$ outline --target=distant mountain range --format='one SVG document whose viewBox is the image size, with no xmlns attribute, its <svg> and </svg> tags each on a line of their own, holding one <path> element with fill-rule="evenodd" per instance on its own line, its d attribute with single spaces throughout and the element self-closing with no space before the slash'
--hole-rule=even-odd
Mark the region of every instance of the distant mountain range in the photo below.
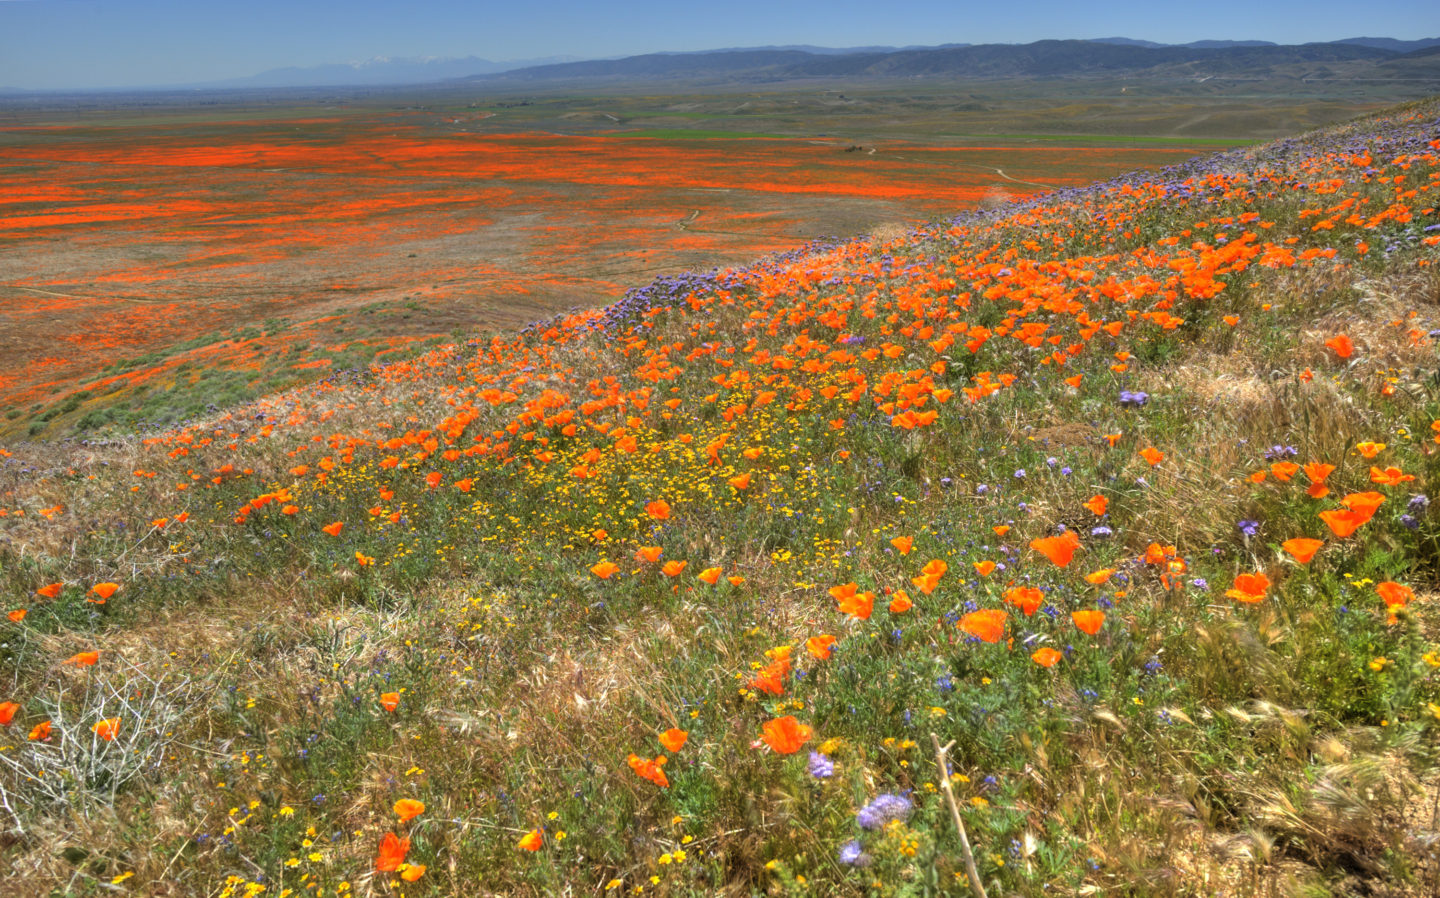
<svg viewBox="0 0 1440 898">
<path fill-rule="evenodd" d="M 872 48 L 822 52 L 806 47 L 745 48 L 691 53 L 657 53 L 614 59 L 578 61 L 519 68 L 503 72 L 477 75 L 465 80 L 488 84 L 589 81 L 665 80 L 689 82 L 770 82 L 824 79 L 921 78 L 1049 78 L 1126 75 L 1204 79 L 1222 77 L 1254 79 L 1284 77 L 1324 80 L 1374 79 L 1397 80 L 1440 80 L 1440 38 L 1405 41 L 1388 38 L 1355 38 L 1334 42 L 1284 46 L 1262 41 L 1199 41 L 1184 45 L 1164 45 L 1118 37 L 1098 40 L 1047 40 L 1026 44 L 951 45 L 921 48 Z"/>
<path fill-rule="evenodd" d="M 579 57 L 559 56 L 498 62 L 471 56 L 460 58 L 418 57 L 404 58 L 379 57 L 357 62 L 271 69 L 252 76 L 205 83 L 192 86 L 215 89 L 283 87 L 340 87 L 394 85 L 433 83 L 524 68 L 577 61 Z"/>
</svg>

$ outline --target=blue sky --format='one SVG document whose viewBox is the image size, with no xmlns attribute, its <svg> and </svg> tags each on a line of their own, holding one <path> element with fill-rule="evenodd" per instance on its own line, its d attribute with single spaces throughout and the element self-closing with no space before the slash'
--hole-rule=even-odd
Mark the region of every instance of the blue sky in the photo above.
<svg viewBox="0 0 1440 898">
<path fill-rule="evenodd" d="M 1211 0 L 1193 5 L 1161 0 L 1124 0 L 1101 4 L 1051 0 L 1000 3 L 989 0 L 731 0 L 704 3 L 670 0 L 614 4 L 583 0 L 414 0 L 410 2 L 271 0 L 0 0 L 0 88 L 57 89 L 173 84 L 242 77 L 273 68 L 359 61 L 378 56 L 478 57 L 504 60 L 563 55 L 591 58 L 661 51 L 786 44 L 834 46 L 1004 42 L 1021 43 L 1044 38 L 1125 36 L 1174 43 L 1207 38 L 1258 39 L 1290 44 L 1362 36 L 1413 38 L 1440 36 L 1440 3 L 1435 0 Z"/>
</svg>

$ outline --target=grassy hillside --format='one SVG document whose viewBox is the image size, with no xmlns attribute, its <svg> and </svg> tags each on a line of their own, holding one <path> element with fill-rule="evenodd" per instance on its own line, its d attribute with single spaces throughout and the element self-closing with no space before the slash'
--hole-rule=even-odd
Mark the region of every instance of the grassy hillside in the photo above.
<svg viewBox="0 0 1440 898">
<path fill-rule="evenodd" d="M 1439 477 L 1440 104 L 1432 101 L 1318 133 L 956 218 L 896 237 L 812 247 L 738 269 L 659 280 L 615 303 L 269 398 L 179 433 L 87 445 L 13 448 L 0 469 L 0 587 L 11 610 L 0 644 L 0 827 L 8 893 L 253 896 L 634 894 L 1133 895 L 1412 894 L 1439 876 L 1431 771 L 1440 712 L 1440 623 L 1435 608 L 1440 522 L 1428 499 Z"/>
</svg>

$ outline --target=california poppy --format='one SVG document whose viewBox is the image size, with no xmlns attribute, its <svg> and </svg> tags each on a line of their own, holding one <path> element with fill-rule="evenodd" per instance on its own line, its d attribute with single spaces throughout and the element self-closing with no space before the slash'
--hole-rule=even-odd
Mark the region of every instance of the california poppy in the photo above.
<svg viewBox="0 0 1440 898">
<path fill-rule="evenodd" d="M 684 570 L 688 562 L 681 560 L 672 560 L 665 563 L 662 567 L 662 573 L 668 577 L 676 577 Z"/>
<path fill-rule="evenodd" d="M 403 863 L 404 859 L 410 848 L 410 838 L 399 838 L 395 833 L 386 833 L 380 843 L 375 866 L 378 872 L 393 872 Z"/>
<path fill-rule="evenodd" d="M 1001 609 L 981 609 L 964 615 L 957 624 L 958 628 L 969 635 L 988 643 L 998 643 L 1004 636 L 1009 616 Z"/>
<path fill-rule="evenodd" d="M 1402 607 L 1414 600 L 1413 590 L 1408 586 L 1391 581 L 1386 581 L 1376 585 L 1376 591 L 1388 608 L 1393 609 L 1397 607 Z"/>
<path fill-rule="evenodd" d="M 12 722 L 16 714 L 22 708 L 21 704 L 11 701 L 0 703 L 0 725 L 9 726 Z"/>
<path fill-rule="evenodd" d="M 989 560 L 978 562 L 972 562 L 973 566 L 977 572 L 982 577 L 986 577 L 996 569 L 996 562 Z"/>
<path fill-rule="evenodd" d="M 438 472 L 431 472 L 426 475 L 425 479 L 428 488 L 432 490 L 438 488 L 442 480 L 442 475 Z"/>
<path fill-rule="evenodd" d="M 1387 444 L 1373 441 L 1363 441 L 1356 444 L 1356 448 L 1365 459 L 1373 459 L 1382 451 L 1386 448 Z"/>
<path fill-rule="evenodd" d="M 663 756 L 657 756 L 654 760 L 642 758 L 632 753 L 628 757 L 627 762 L 636 774 L 662 788 L 669 787 L 669 781 L 662 769 L 667 759 Z"/>
<path fill-rule="evenodd" d="M 808 638 L 805 644 L 807 652 L 818 660 L 827 660 L 831 655 L 836 639 L 833 635 L 823 634 L 818 636 Z"/>
<path fill-rule="evenodd" d="M 408 882 L 414 882 L 423 876 L 427 869 L 427 866 L 422 864 L 403 864 L 398 870 L 401 879 Z"/>
<path fill-rule="evenodd" d="M 873 604 L 874 594 L 870 592 L 862 592 L 858 590 L 858 584 L 852 582 L 832 587 L 828 593 L 838 602 L 838 610 L 857 619 L 868 619 L 873 611 Z"/>
<path fill-rule="evenodd" d="M 103 719 L 94 724 L 92 729 L 96 736 L 102 740 L 109 742 L 114 740 L 118 734 L 121 722 L 121 718 L 111 718 Z"/>
<path fill-rule="evenodd" d="M 1004 595 L 1004 601 L 1018 608 L 1028 617 L 1033 615 L 1040 607 L 1043 602 L 1043 594 L 1041 590 L 1035 587 L 1016 587 L 1007 591 Z"/>
<path fill-rule="evenodd" d="M 1267 576 L 1262 571 L 1253 573 L 1241 573 L 1236 575 L 1232 588 L 1226 591 L 1225 595 L 1242 603 L 1253 604 L 1263 601 L 1271 584 Z"/>
<path fill-rule="evenodd" d="M 1102 516 L 1107 513 L 1108 505 L 1108 498 L 1102 495 L 1096 495 L 1083 504 L 1085 508 L 1097 516 Z"/>
<path fill-rule="evenodd" d="M 686 743 L 688 739 L 688 735 L 687 731 L 676 728 L 671 728 L 659 734 L 658 738 L 661 744 L 672 754 L 680 751 Z"/>
<path fill-rule="evenodd" d="M 746 490 L 750 484 L 752 475 L 749 471 L 728 479 L 728 483 L 737 490 Z"/>
<path fill-rule="evenodd" d="M 43 586 L 35 590 L 36 594 L 46 598 L 53 599 L 58 596 L 63 587 L 63 583 L 56 582 Z"/>
<path fill-rule="evenodd" d="M 1036 663 L 1043 667 L 1048 668 L 1052 666 L 1062 659 L 1063 655 L 1060 651 L 1048 646 L 1039 648 L 1031 655 L 1031 659 Z"/>
<path fill-rule="evenodd" d="M 94 585 L 89 592 L 97 596 L 103 602 L 112 596 L 119 588 L 118 584 L 111 582 L 105 582 Z"/>
<path fill-rule="evenodd" d="M 1072 612 L 1071 618 L 1074 623 L 1081 631 L 1093 636 L 1101 629 L 1105 619 L 1105 611 L 1091 609 Z"/>
<path fill-rule="evenodd" d="M 1309 563 L 1317 552 L 1324 544 L 1324 540 L 1300 537 L 1287 540 L 1281 544 L 1283 549 L 1291 555 L 1298 563 L 1303 564 Z"/>
<path fill-rule="evenodd" d="M 538 851 L 543 845 L 543 838 L 540 830 L 536 829 L 527 833 L 518 841 L 517 846 L 519 849 L 532 852 Z"/>
<path fill-rule="evenodd" d="M 333 537 L 338 537 L 344 526 L 344 521 L 337 521 L 327 525 L 322 528 L 323 532 Z"/>
<path fill-rule="evenodd" d="M 913 547 L 913 537 L 907 536 L 898 536 L 890 540 L 890 544 L 902 555 L 908 555 Z"/>
<path fill-rule="evenodd" d="M 1375 466 L 1371 466 L 1369 470 L 1370 480 L 1375 483 L 1387 486 L 1397 486 L 1403 483 L 1412 481 L 1416 479 L 1414 475 L 1406 474 L 1399 468 L 1394 466 L 1389 466 L 1383 470 Z"/>
<path fill-rule="evenodd" d="M 1354 348 L 1352 340 L 1346 334 L 1340 334 L 1325 341 L 1325 346 L 1330 349 L 1341 359 L 1347 359 L 1353 354 Z"/>
<path fill-rule="evenodd" d="M 787 716 L 771 720 L 764 724 L 762 739 L 776 752 L 782 754 L 792 754 L 799 751 L 804 744 L 812 737 L 812 727 L 799 723 L 794 716 Z"/>
<path fill-rule="evenodd" d="M 17 623 L 21 623 L 28 613 L 27 609 L 20 608 L 22 609 L 13 609 L 7 613 L 7 618 L 11 621 Z"/>
<path fill-rule="evenodd" d="M 1147 447 L 1138 453 L 1153 467 L 1157 466 L 1164 460 L 1165 454 L 1161 451 L 1153 447 Z"/>
<path fill-rule="evenodd" d="M 399 821 L 403 823 L 423 813 L 427 807 L 422 801 L 408 798 L 401 798 L 394 804 L 393 811 L 399 817 Z"/>
<path fill-rule="evenodd" d="M 401 695 L 397 692 L 384 692 L 379 697 L 379 703 L 384 710 L 388 712 L 394 712 L 398 707 Z"/>
<path fill-rule="evenodd" d="M 48 739 L 50 735 L 52 727 L 52 723 L 47 720 L 37 724 L 32 728 L 27 737 L 29 741 L 44 741 Z"/>
<path fill-rule="evenodd" d="M 665 520 L 669 518 L 671 513 L 671 507 L 668 502 L 662 499 L 650 501 L 645 507 L 646 513 L 652 518 L 656 520 Z"/>
<path fill-rule="evenodd" d="M 889 604 L 889 612 L 899 614 L 909 611 L 913 606 L 913 602 L 908 595 L 902 590 L 896 592 Z"/>
<path fill-rule="evenodd" d="M 1352 535 L 1356 529 L 1368 521 L 1373 515 L 1362 513 L 1346 509 L 1348 510 L 1326 510 L 1319 513 L 1319 517 L 1326 523 L 1336 537 L 1343 539 Z"/>
<path fill-rule="evenodd" d="M 1107 582 L 1116 573 L 1116 569 L 1108 568 L 1103 568 L 1085 575 L 1086 582 L 1092 585 L 1102 585 Z"/>
<path fill-rule="evenodd" d="M 99 651 L 88 651 L 75 654 L 66 660 L 65 664 L 73 664 L 79 666 L 94 666 L 98 661 Z"/>
<path fill-rule="evenodd" d="M 1063 534 L 1032 540 L 1029 546 L 1044 555 L 1055 565 L 1061 567 L 1067 566 L 1072 559 L 1074 552 L 1080 547 L 1080 542 L 1074 531 L 1067 530 Z"/>
<path fill-rule="evenodd" d="M 713 567 L 702 570 L 697 576 L 697 578 L 709 585 L 715 585 L 718 581 L 722 572 L 720 567 Z"/>
<path fill-rule="evenodd" d="M 662 547 L 656 546 L 645 546 L 638 549 L 636 555 L 638 560 L 651 563 L 658 562 L 662 554 Z"/>
<path fill-rule="evenodd" d="M 608 579 L 620 570 L 619 566 L 607 560 L 593 565 L 590 570 L 597 577 L 601 579 Z"/>
</svg>

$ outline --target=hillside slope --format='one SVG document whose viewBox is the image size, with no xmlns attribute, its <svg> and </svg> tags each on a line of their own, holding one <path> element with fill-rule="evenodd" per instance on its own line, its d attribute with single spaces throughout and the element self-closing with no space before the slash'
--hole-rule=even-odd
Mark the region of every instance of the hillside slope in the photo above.
<svg viewBox="0 0 1440 898">
<path fill-rule="evenodd" d="M 0 586 L 7 601 L 0 700 L 0 863 L 14 894 L 134 892 L 141 895 L 880 894 L 1158 895 L 1405 894 L 1440 871 L 1424 853 L 1437 835 L 1425 791 L 1440 711 L 1436 590 L 1440 521 L 1428 498 L 1440 474 L 1440 320 L 1440 103 L 1433 101 L 1317 133 L 944 221 L 900 237 L 813 246 L 738 269 L 659 280 L 617 302 L 277 396 L 184 431 L 134 441 L 7 450 L 0 474 Z M 954 825 L 960 819 L 973 845 L 973 870 Z"/>
</svg>

